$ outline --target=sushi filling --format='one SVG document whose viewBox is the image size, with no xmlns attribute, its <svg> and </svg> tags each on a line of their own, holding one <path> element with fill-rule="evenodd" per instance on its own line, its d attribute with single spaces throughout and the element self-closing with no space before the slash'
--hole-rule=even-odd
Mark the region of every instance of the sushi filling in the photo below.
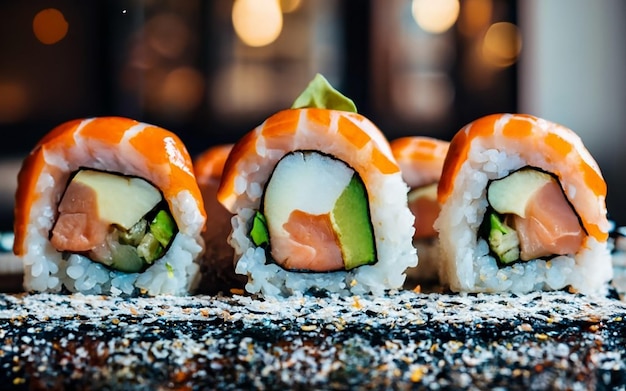
<svg viewBox="0 0 626 391">
<path fill-rule="evenodd" d="M 440 206 L 437 200 L 437 189 L 438 183 L 436 182 L 431 184 L 414 188 L 408 194 L 408 206 L 415 217 L 414 224 L 415 231 L 413 236 L 415 240 L 433 238 L 437 236 L 437 232 L 434 228 L 434 223 L 438 216 L 440 211 Z"/>
<path fill-rule="evenodd" d="M 295 151 L 287 154 L 277 164 L 267 184 L 260 209 L 252 220 L 250 236 L 255 245 L 266 249 L 268 258 L 286 270 L 312 272 L 327 272 L 347 270 L 377 262 L 374 234 L 370 215 L 367 191 L 359 175 L 344 162 L 331 156 L 314 151 Z"/>
<path fill-rule="evenodd" d="M 525 167 L 503 178 L 491 181 L 487 188 L 487 197 L 489 205 L 480 229 L 480 236 L 486 240 L 492 254 L 497 260 L 500 266 L 507 266 L 515 262 L 575 253 L 579 250 L 586 235 L 578 216 L 567 199 L 558 180 L 552 175 L 532 167 Z"/>
<path fill-rule="evenodd" d="M 98 171 L 84 169 L 78 171 L 71 179 L 58 206 L 58 217 L 50 233 L 50 242 L 59 252 L 81 254 L 112 269 L 129 273 L 141 272 L 165 254 L 178 230 L 174 220 L 160 192 L 153 186 L 143 179 Z"/>
</svg>

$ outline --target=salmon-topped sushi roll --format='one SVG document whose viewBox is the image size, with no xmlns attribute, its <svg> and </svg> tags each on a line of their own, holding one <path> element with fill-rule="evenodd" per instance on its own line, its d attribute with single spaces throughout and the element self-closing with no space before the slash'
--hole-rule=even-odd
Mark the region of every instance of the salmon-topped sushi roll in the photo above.
<svg viewBox="0 0 626 391">
<path fill-rule="evenodd" d="M 438 234 L 434 228 L 434 223 L 439 214 L 440 206 L 437 197 L 437 189 L 443 166 L 450 142 L 431 137 L 421 136 L 408 136 L 395 139 L 390 142 L 393 154 L 401 170 L 403 178 L 409 187 L 408 200 L 409 208 L 415 217 L 413 243 L 417 250 L 419 261 L 418 267 L 407 269 L 407 279 L 405 287 L 414 289 L 416 285 L 437 286 L 439 279 L 438 274 L 440 269 L 441 257 L 438 242 Z"/>
<path fill-rule="evenodd" d="M 416 266 L 417 258 L 412 242 L 413 217 L 407 205 L 407 187 L 385 137 L 371 121 L 350 109 L 350 103 L 318 75 L 296 102 L 296 107 L 278 112 L 241 138 L 234 146 L 226 162 L 217 198 L 235 216 L 230 241 L 236 253 L 236 273 L 248 276 L 246 291 L 271 296 L 286 296 L 311 292 L 330 292 L 360 294 L 381 294 L 387 290 L 403 287 L 406 267 Z"/>
<path fill-rule="evenodd" d="M 194 159 L 194 169 L 197 181 L 201 191 L 207 216 L 206 228 L 202 234 L 205 244 L 205 251 L 203 255 L 202 274 L 202 279 L 198 287 L 198 293 L 205 294 L 214 294 L 220 292 L 227 292 L 233 289 L 243 289 L 245 282 L 245 277 L 234 272 L 234 250 L 228 242 L 228 236 L 231 230 L 231 219 L 233 215 L 217 200 L 217 191 L 220 183 L 225 162 L 234 144 L 228 143 L 209 147 Z"/>
<path fill-rule="evenodd" d="M 515 114 L 500 114 L 483 117 L 465 126 L 452 139 L 438 188 L 438 198 L 442 208 L 435 226 L 438 231 L 442 249 L 445 281 L 453 291 L 488 292 L 510 291 L 523 293 L 535 290 L 557 290 L 565 288 L 584 293 L 606 293 L 612 274 L 611 258 L 607 245 L 609 226 L 606 214 L 606 184 L 596 162 L 575 133 L 566 127 L 531 115 Z"/>
<path fill-rule="evenodd" d="M 195 179 L 191 158 L 181 140 L 173 133 L 159 127 L 122 117 L 100 117 L 69 121 L 55 128 L 43 137 L 25 159 L 18 175 L 14 219 L 14 253 L 22 259 L 25 269 L 24 286 L 27 291 L 78 292 L 89 294 L 135 295 L 186 294 L 193 290 L 199 278 L 198 259 L 204 248 L 201 232 L 204 228 L 206 216 L 200 191 Z"/>
</svg>

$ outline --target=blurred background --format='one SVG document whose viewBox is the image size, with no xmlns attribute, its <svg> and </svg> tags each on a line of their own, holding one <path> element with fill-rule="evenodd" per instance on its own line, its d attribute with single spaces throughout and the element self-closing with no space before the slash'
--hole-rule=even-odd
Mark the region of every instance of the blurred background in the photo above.
<svg viewBox="0 0 626 391">
<path fill-rule="evenodd" d="M 408 135 L 426 135 L 449 140 L 460 127 L 483 115 L 500 112 L 526 112 L 557 122 L 576 130 L 598 162 L 607 180 L 609 216 L 626 225 L 626 209 L 620 201 L 626 196 L 626 154 L 622 150 L 626 142 L 626 3 L 622 0 L 603 0 L 599 3 L 586 0 L 274 0 L 31 0 L 0 2 L 0 128 L 4 138 L 0 146 L 0 230 L 11 230 L 14 189 L 21 160 L 42 136 L 58 124 L 74 118 L 111 115 L 125 116 L 162 126 L 179 134 L 193 156 L 214 144 L 233 142 L 277 110 L 287 108 L 316 73 L 323 73 L 336 88 L 354 100 L 359 111 L 376 123 L 390 139 Z"/>
</svg>

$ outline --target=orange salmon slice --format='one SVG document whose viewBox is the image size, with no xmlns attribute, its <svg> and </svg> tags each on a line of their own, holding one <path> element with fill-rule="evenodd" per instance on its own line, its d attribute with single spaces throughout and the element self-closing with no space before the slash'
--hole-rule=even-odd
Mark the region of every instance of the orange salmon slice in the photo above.
<svg viewBox="0 0 626 391">
<path fill-rule="evenodd" d="M 59 206 L 59 216 L 52 230 L 51 243 L 57 250 L 77 252 L 90 250 L 105 240 L 108 230 L 108 224 L 101 221 L 98 211 L 95 191 L 88 187 L 77 184 L 69 186 Z"/>
<path fill-rule="evenodd" d="M 577 216 L 565 197 L 559 184 L 555 181 L 550 181 L 539 190 L 535 194 L 529 201 L 526 208 L 526 219 L 516 215 L 512 215 L 512 226 L 517 231 L 520 244 L 520 259 L 529 260 L 556 254 L 575 254 L 580 248 L 586 235 L 581 226 Z"/>
<path fill-rule="evenodd" d="M 317 215 L 310 214 L 299 210 L 295 210 L 290 213 L 288 221 L 283 226 L 290 236 L 284 237 L 272 238 L 272 242 L 279 251 L 272 251 L 272 255 L 278 264 L 289 270 L 306 270 L 320 272 L 344 270 L 344 263 L 338 239 L 332 225 L 329 213 Z"/>
</svg>

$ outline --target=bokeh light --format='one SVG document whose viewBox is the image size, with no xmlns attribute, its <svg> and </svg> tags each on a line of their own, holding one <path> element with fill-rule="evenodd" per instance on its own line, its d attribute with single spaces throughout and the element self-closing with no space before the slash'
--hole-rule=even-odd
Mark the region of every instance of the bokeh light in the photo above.
<svg viewBox="0 0 626 391">
<path fill-rule="evenodd" d="M 303 1 L 299 0 L 280 0 L 280 7 L 283 13 L 291 13 L 297 11 L 300 7 Z"/>
<path fill-rule="evenodd" d="M 173 70 L 167 74 L 163 81 L 160 91 L 160 102 L 161 110 L 174 114 L 186 114 L 199 107 L 204 96 L 206 83 L 203 75 L 197 70 L 193 68 L 184 66 Z"/>
<path fill-rule="evenodd" d="M 13 81 L 0 82 L 0 123 L 5 123 L 16 122 L 23 119 L 28 112 L 29 101 L 26 89 L 23 85 Z"/>
<path fill-rule="evenodd" d="M 62 40 L 67 34 L 69 26 L 62 12 L 57 9 L 49 8 L 41 11 L 36 14 L 33 20 L 32 27 L 33 25 L 33 31 L 37 39 L 43 44 L 52 45 Z"/>
<path fill-rule="evenodd" d="M 493 4 L 492 0 L 464 0 L 459 19 L 458 26 L 460 32 L 468 37 L 472 37 L 477 34 L 478 34 L 488 27 L 492 17 L 493 11 Z"/>
<path fill-rule="evenodd" d="M 460 8 L 459 0 L 412 0 L 412 15 L 417 24 L 425 31 L 431 33 L 442 33 L 450 29 L 458 19 Z"/>
<path fill-rule="evenodd" d="M 181 17 L 173 13 L 161 13 L 149 19 L 145 25 L 144 30 L 145 37 L 148 44 L 157 53 L 163 57 L 171 59 L 178 59 L 190 45 L 190 41 L 192 34 L 189 28 Z"/>
<path fill-rule="evenodd" d="M 521 35 L 516 25 L 508 22 L 499 22 L 491 25 L 487 31 L 484 38 L 482 48 L 483 59 L 490 65 L 497 67 L 508 67 L 516 62 L 521 50 L 522 44 Z"/>
<path fill-rule="evenodd" d="M 246 44 L 250 46 L 257 47 L 265 46 L 270 44 L 276 40 L 280 34 L 283 24 L 282 14 L 278 0 L 235 0 L 233 5 L 232 14 L 232 20 L 235 31 L 238 37 Z"/>
</svg>

